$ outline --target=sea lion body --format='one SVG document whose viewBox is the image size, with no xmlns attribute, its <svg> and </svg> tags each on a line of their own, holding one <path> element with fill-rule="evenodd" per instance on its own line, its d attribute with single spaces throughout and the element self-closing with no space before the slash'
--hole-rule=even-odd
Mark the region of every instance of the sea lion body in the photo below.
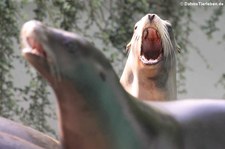
<svg viewBox="0 0 225 149">
<path fill-rule="evenodd" d="M 156 107 L 171 115 L 178 123 L 180 127 L 182 133 L 183 143 L 183 149 L 223 149 L 225 146 L 225 108 L 225 100 L 213 99 L 186 99 L 181 101 L 165 102 L 167 103 L 161 102 L 146 102 L 146 103 Z"/>
<path fill-rule="evenodd" d="M 137 22 L 134 28 L 134 33 L 130 43 L 126 46 L 129 53 L 127 61 L 123 72 L 120 81 L 126 91 L 135 97 L 143 100 L 164 101 L 169 100 L 173 100 L 177 98 L 176 83 L 176 59 L 175 55 L 177 48 L 171 25 L 170 23 L 160 18 L 155 14 L 148 14 Z"/>
<path fill-rule="evenodd" d="M 225 101 L 221 100 L 209 100 L 193 101 L 196 99 L 189 100 L 191 104 L 186 105 L 188 101 L 150 102 L 138 100 L 127 93 L 121 85 L 109 62 L 102 53 L 82 37 L 78 35 L 44 26 L 42 23 L 35 21 L 29 21 L 23 27 L 21 33 L 22 43 L 24 47 L 23 51 L 23 55 L 28 62 L 47 80 L 52 87 L 57 97 L 60 121 L 62 146 L 67 149 L 79 148 L 80 149 L 127 149 L 191 149 L 206 149 L 215 146 L 219 149 L 225 148 L 225 128 Z"/>
</svg>

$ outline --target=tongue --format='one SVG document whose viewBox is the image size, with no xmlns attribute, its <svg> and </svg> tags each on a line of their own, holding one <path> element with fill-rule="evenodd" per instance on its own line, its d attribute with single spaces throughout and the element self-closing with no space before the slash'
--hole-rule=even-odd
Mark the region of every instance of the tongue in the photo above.
<svg viewBox="0 0 225 149">
<path fill-rule="evenodd" d="M 144 38 L 143 36 L 142 43 L 142 49 L 141 54 L 144 55 L 145 58 L 149 60 L 150 59 L 157 59 L 161 53 L 162 51 L 162 46 L 160 37 L 158 35 L 156 30 L 152 28 L 148 28 L 147 32 L 148 32 Z"/>
</svg>

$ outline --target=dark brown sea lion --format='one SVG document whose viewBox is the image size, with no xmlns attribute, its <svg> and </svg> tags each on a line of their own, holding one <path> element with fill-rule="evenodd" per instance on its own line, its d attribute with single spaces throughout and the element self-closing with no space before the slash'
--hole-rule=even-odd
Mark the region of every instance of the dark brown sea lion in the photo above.
<svg viewBox="0 0 225 149">
<path fill-rule="evenodd" d="M 134 33 L 132 38 L 130 42 L 127 46 L 127 49 L 129 52 L 128 58 L 123 72 L 120 81 L 126 90 L 135 97 L 144 100 L 164 101 L 169 100 L 173 100 L 177 98 L 176 81 L 176 59 L 175 54 L 177 50 L 177 46 L 172 30 L 171 24 L 167 21 L 163 20 L 155 14 L 147 14 L 140 20 L 136 24 L 134 28 Z"/>
<path fill-rule="evenodd" d="M 0 132 L 0 148 L 3 149 L 45 149 L 41 147 L 34 144 L 32 144 L 32 143 L 22 139 L 19 137 L 12 135 L 11 135 L 7 133 Z M 9 127 L 11 126 L 6 126 Z"/>
<path fill-rule="evenodd" d="M 184 101 L 164 102 L 144 102 L 129 95 L 120 84 L 118 78 L 109 62 L 102 53 L 86 40 L 78 35 L 48 27 L 37 21 L 31 21 L 24 24 L 21 33 L 22 42 L 24 47 L 23 51 L 23 55 L 28 62 L 47 80 L 52 87 L 57 97 L 59 112 L 62 144 L 65 149 L 72 149 L 76 148 L 81 149 L 137 149 L 213 149 L 211 148 L 221 149 L 225 148 L 225 100 L 204 100 L 196 101 L 193 99 Z"/>
<path fill-rule="evenodd" d="M 28 142 L 30 144 L 36 145 L 37 147 L 51 149 L 55 149 L 59 148 L 59 142 L 52 138 L 40 132 L 29 127 L 23 125 L 1 117 L 0 118 L 0 133 L 4 134 L 8 134 L 9 138 L 18 138 L 17 140 Z M 0 148 L 2 147 L 1 145 Z"/>
</svg>

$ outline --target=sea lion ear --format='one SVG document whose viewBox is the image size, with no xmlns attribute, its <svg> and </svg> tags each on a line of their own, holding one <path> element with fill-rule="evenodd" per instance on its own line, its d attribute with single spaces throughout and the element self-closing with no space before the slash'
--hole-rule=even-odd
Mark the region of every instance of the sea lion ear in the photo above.
<svg viewBox="0 0 225 149">
<path fill-rule="evenodd" d="M 127 54 L 130 50 L 131 44 L 131 43 L 130 41 L 126 46 L 125 50 Z"/>
<path fill-rule="evenodd" d="M 181 53 L 181 48 L 177 43 L 176 45 L 176 49 L 178 53 Z"/>
</svg>

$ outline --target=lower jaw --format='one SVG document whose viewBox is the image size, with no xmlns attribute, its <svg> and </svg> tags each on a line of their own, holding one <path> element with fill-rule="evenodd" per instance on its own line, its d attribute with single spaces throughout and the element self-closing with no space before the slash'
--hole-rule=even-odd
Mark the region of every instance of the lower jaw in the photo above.
<svg viewBox="0 0 225 149">
<path fill-rule="evenodd" d="M 156 59 L 151 59 L 147 60 L 144 56 L 140 56 L 139 58 L 141 62 L 145 65 L 155 65 L 162 61 L 162 54 L 160 54 L 160 56 Z"/>
<path fill-rule="evenodd" d="M 30 64 L 43 76 L 47 79 L 49 79 L 49 74 L 51 73 L 51 69 L 49 64 L 47 60 L 43 57 L 35 54 L 31 52 L 23 52 L 23 56 L 29 63 Z"/>
</svg>

